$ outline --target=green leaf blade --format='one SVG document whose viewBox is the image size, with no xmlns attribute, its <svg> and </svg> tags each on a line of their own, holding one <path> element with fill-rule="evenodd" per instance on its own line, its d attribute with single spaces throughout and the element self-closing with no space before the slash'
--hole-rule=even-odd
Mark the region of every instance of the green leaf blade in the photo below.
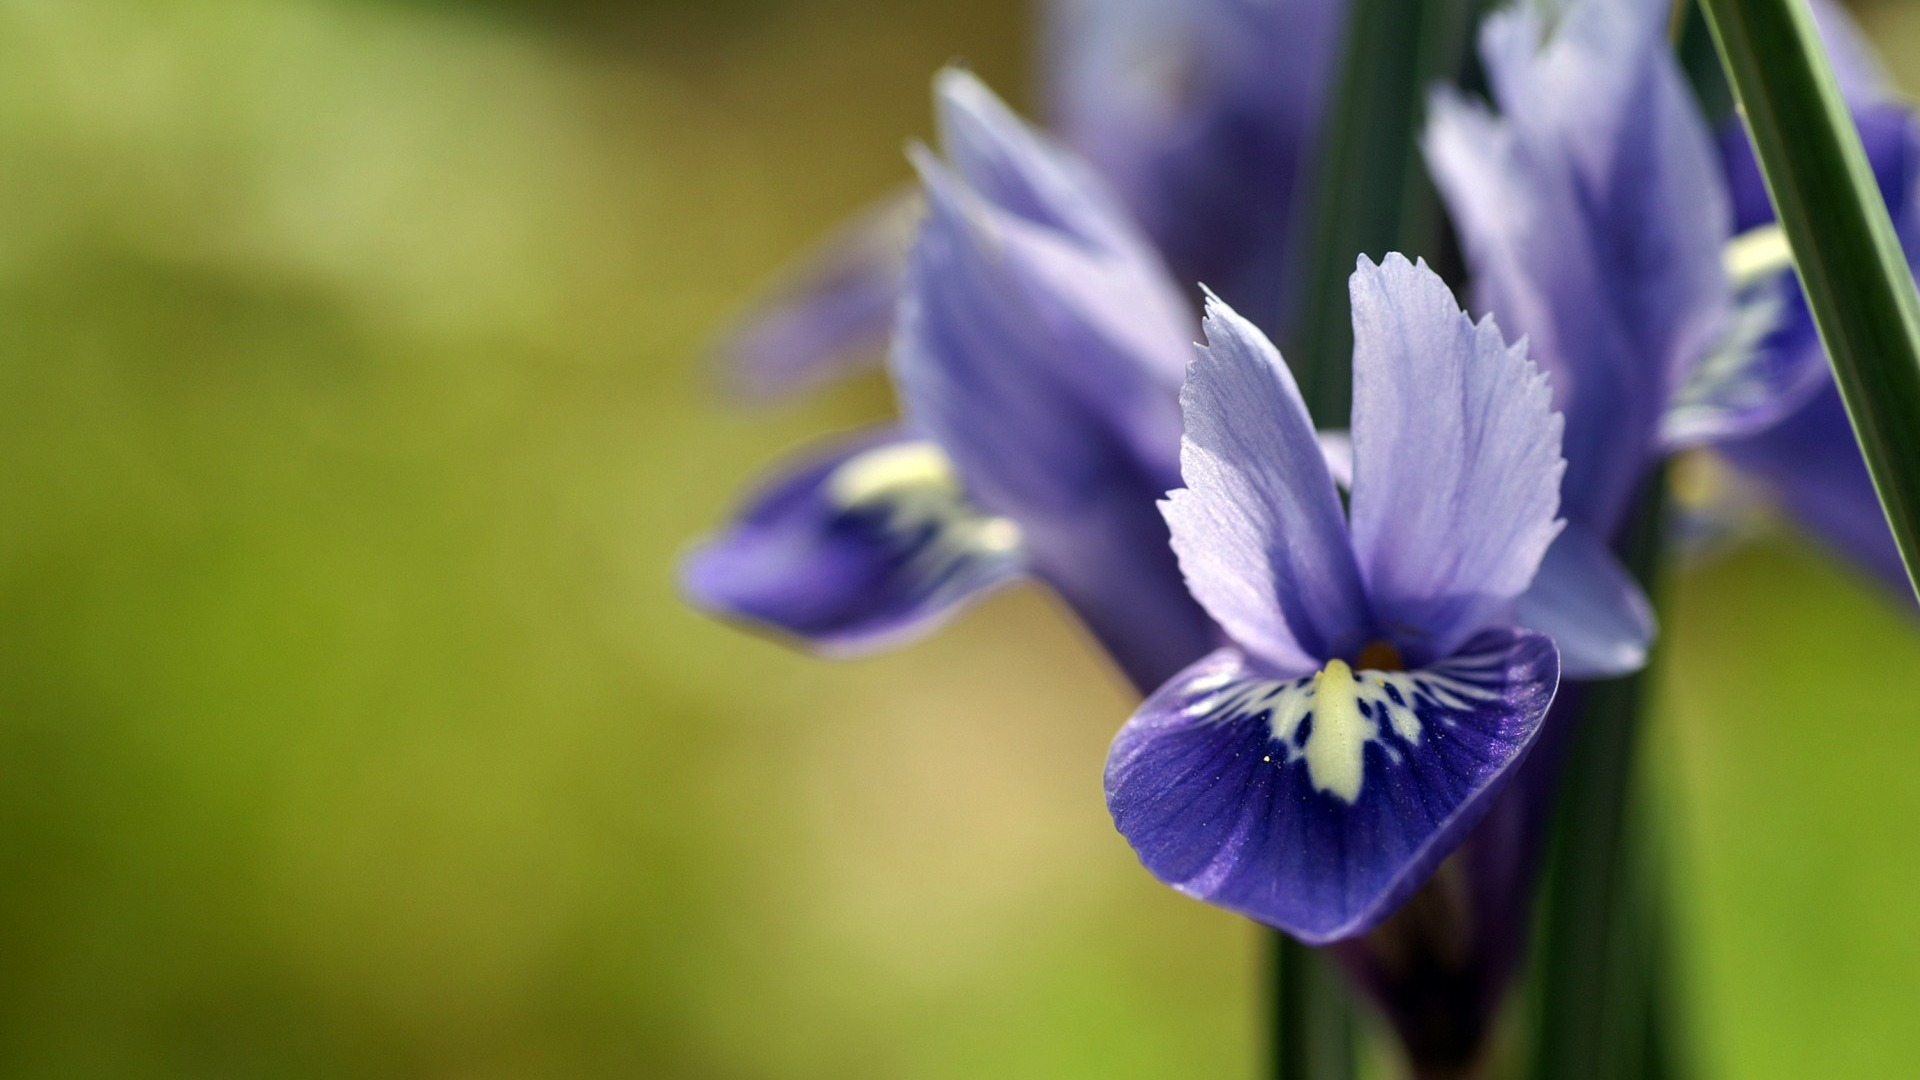
<svg viewBox="0 0 1920 1080">
<path fill-rule="evenodd" d="M 1755 146 L 1760 166 L 1855 432 L 1912 582 L 1920 562 L 1920 297 L 1805 0 L 1701 0 L 1723 64 Z"/>
</svg>

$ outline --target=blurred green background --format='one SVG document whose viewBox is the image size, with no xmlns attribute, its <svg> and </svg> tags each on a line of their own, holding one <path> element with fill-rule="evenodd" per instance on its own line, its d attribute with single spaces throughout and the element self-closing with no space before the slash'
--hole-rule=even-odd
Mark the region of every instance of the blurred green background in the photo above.
<svg viewBox="0 0 1920 1080">
<path fill-rule="evenodd" d="M 533 1078 L 1250 1077 L 1255 1070 L 1259 941 L 1247 925 L 1153 885 L 1112 830 L 1098 794 L 1103 751 L 1129 700 L 1043 597 L 1007 595 L 926 645 L 871 662 L 820 665 L 701 619 L 676 603 L 671 563 L 769 455 L 886 409 L 873 380 L 766 413 L 728 407 L 699 361 L 704 342 L 757 283 L 830 222 L 905 179 L 902 142 L 926 131 L 928 75 L 961 58 L 1018 101 L 1030 103 L 1031 13 L 1009 0 L 735 0 L 689 4 L 514 0 L 0 0 L 0 1076 L 17 1077 Z M 1920 820 L 1920 714 L 1906 683 L 1920 666 L 1920 630 L 1869 588 L 1785 538 L 1693 570 L 1677 583 L 1655 765 L 1670 783 L 1691 1011 L 1709 1076 L 1905 1076 L 1920 1057 L 1920 869 L 1907 832 Z M 1862 13 L 1909 86 L 1920 86 L 1920 10 L 1887 1 Z"/>
</svg>

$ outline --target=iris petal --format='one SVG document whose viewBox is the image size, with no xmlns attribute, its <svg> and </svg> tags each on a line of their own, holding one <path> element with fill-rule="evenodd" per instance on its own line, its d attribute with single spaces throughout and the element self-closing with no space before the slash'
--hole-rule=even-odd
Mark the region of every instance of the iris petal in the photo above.
<svg viewBox="0 0 1920 1080">
<path fill-rule="evenodd" d="M 1287 680 L 1235 649 L 1223 649 L 1192 666 L 1144 704 L 1117 737 L 1108 760 L 1105 789 L 1114 821 L 1149 871 L 1178 890 L 1319 944 L 1360 934 L 1390 914 L 1463 839 L 1528 750 L 1558 686 L 1558 661 L 1551 639 L 1528 631 L 1495 630 L 1476 635 L 1458 654 L 1422 669 L 1405 672 L 1352 671 L 1336 660 L 1316 675 Z"/>
<path fill-rule="evenodd" d="M 1480 40 L 1500 118 L 1450 95 L 1436 97 L 1426 147 L 1429 164 L 1457 225 L 1475 277 L 1479 303 L 1508 333 L 1527 335 L 1535 359 L 1552 375 L 1557 404 L 1566 415 L 1564 513 L 1608 535 L 1618 527 L 1651 460 L 1669 396 L 1692 365 L 1725 335 L 1732 299 L 1720 257 L 1733 228 L 1726 186 L 1709 133 L 1666 41 L 1668 3 L 1635 0 L 1574 4 L 1547 36 L 1538 11 L 1518 4 L 1487 20 Z"/>
<path fill-rule="evenodd" d="M 889 429 L 837 443 L 762 486 L 736 521 L 693 552 L 682 567 L 682 585 L 695 605 L 796 637 L 818 651 L 841 655 L 871 651 L 926 632 L 981 595 L 1022 576 L 1026 557 L 1017 526 L 967 505 L 942 454 L 930 444 Z"/>
<path fill-rule="evenodd" d="M 1414 660 L 1447 655 L 1528 587 L 1559 527 L 1562 418 L 1551 410 L 1547 379 L 1527 360 L 1525 344 L 1509 348 L 1490 318 L 1475 324 L 1462 312 L 1446 284 L 1425 266 L 1391 254 L 1377 267 L 1362 258 L 1351 280 L 1354 334 L 1353 485 L 1351 498 L 1353 546 L 1382 628 Z"/>
<path fill-rule="evenodd" d="M 1358 650 L 1372 630 L 1337 491 L 1298 388 L 1274 346 L 1259 331 L 1216 298 L 1208 304 L 1207 346 L 1199 350 L 1181 397 L 1187 428 L 1182 445 L 1182 472 L 1187 487 L 1171 493 L 1163 508 L 1189 589 L 1234 640 L 1269 663 L 1290 671 L 1312 669 L 1319 659 Z"/>
<path fill-rule="evenodd" d="M 929 210 L 914 244 L 890 362 L 907 416 L 948 453 L 978 505 L 1018 523 L 1027 538 L 1031 568 L 1067 600 L 1136 683 L 1150 689 L 1218 643 L 1214 631 L 1183 586 L 1155 500 L 1178 482 L 1179 410 L 1173 382 L 1191 354 L 1192 318 L 1158 261 L 1134 257 L 1097 238 L 1128 228 L 1117 219 L 1097 228 L 1084 217 L 1108 201 L 1054 203 L 1059 192 L 1076 190 L 1059 150 L 1027 130 L 970 77 L 948 74 L 941 79 L 942 116 L 966 170 L 917 153 Z"/>
<path fill-rule="evenodd" d="M 1515 603 L 1515 619 L 1522 625 L 1553 637 L 1559 652 L 1562 676 L 1579 679 L 1606 678 L 1632 673 L 1645 665 L 1657 625 L 1652 606 L 1637 582 L 1604 543 L 1583 526 L 1571 525 L 1551 545 L 1530 588 Z"/>
</svg>

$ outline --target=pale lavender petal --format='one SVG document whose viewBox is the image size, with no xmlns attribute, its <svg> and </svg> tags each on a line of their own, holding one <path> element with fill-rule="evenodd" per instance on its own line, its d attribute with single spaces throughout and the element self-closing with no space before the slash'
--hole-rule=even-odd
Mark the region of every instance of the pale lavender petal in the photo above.
<svg viewBox="0 0 1920 1080">
<path fill-rule="evenodd" d="M 943 149 L 953 171 L 980 201 L 993 207 L 1006 232 L 1046 238 L 1041 248 L 1079 248 L 1056 257 L 1032 257 L 1018 268 L 1037 277 L 1036 287 L 1056 296 L 1060 304 L 1092 312 L 1074 317 L 1080 326 L 1069 332 L 1083 333 L 1091 329 L 1109 340 L 1108 348 L 1174 393 L 1183 379 L 1195 326 L 1190 296 L 1195 288 L 1177 286 L 1157 251 L 1104 181 L 1073 153 L 1025 124 L 974 75 L 950 68 L 935 79 Z M 1089 397 L 1107 393 L 1107 374 L 1096 367 L 1068 364 L 1060 368 L 1066 376 L 1086 378 Z M 1128 317 L 1115 319 L 1111 312 L 1123 306 Z"/>
<path fill-rule="evenodd" d="M 1026 557 L 1017 526 L 968 506 L 939 450 L 892 428 L 841 440 L 813 453 L 759 487 L 735 521 L 694 550 L 681 566 L 682 585 L 691 602 L 705 610 L 769 629 L 822 653 L 845 655 L 868 652 L 920 636 L 978 597 L 1023 575 Z"/>
<path fill-rule="evenodd" d="M 1181 397 L 1186 424 L 1181 457 L 1185 488 L 1173 493 L 1162 506 L 1189 590 L 1236 642 L 1282 672 L 1310 671 L 1326 658 L 1351 654 L 1370 639 L 1371 622 L 1337 492 L 1295 382 L 1270 341 L 1218 298 L 1209 301 L 1206 323 L 1207 345 L 1199 350 Z"/>
<path fill-rule="evenodd" d="M 942 152 L 950 167 L 978 197 L 1007 214 L 1057 232 L 1099 252 L 1157 261 L 1159 257 L 1105 181 L 1072 152 L 1024 122 L 980 80 L 966 69 L 946 68 L 935 77 L 934 90 Z"/>
<path fill-rule="evenodd" d="M 1608 678 L 1632 673 L 1644 667 L 1657 625 L 1652 607 L 1640 586 L 1604 542 L 1585 528 L 1569 525 L 1549 548 L 1531 587 L 1515 602 L 1514 619 L 1521 625 L 1552 637 L 1559 651 L 1562 676 L 1577 679 Z"/>
<path fill-rule="evenodd" d="M 1498 630 L 1475 637 L 1461 653 L 1422 669 L 1404 672 L 1352 671 L 1338 660 L 1317 675 L 1293 680 L 1273 675 L 1238 650 L 1221 650 L 1184 672 L 1141 706 L 1114 742 L 1106 770 L 1106 794 L 1115 823 L 1150 872 L 1173 888 L 1319 944 L 1360 934 L 1390 914 L 1466 836 L 1527 752 L 1556 691 L 1559 673 L 1551 640 L 1526 631 Z"/>
<path fill-rule="evenodd" d="M 750 399 L 777 398 L 881 363 L 884 356 L 904 275 L 906 252 L 920 210 L 917 195 L 905 194 L 889 199 L 846 224 L 787 270 L 769 291 L 733 324 L 713 347 L 731 386 Z"/>
<path fill-rule="evenodd" d="M 909 413 L 957 457 L 970 483 L 990 505 L 1072 507 L 1086 497 L 1091 479 L 1109 472 L 1117 462 L 1170 487 L 1176 475 L 1179 422 L 1177 402 L 1151 372 L 1157 363 L 1146 360 L 1124 296 L 1101 288 L 1113 282 L 1110 264 L 1054 232 L 1000 212 L 966 188 L 938 162 L 922 155 L 917 162 L 926 180 L 930 212 L 911 255 L 908 286 L 891 361 Z M 1169 329 L 1151 350 L 1189 352 L 1184 336 Z"/>
<path fill-rule="evenodd" d="M 1448 287 L 1425 265 L 1391 253 L 1378 267 L 1362 258 L 1350 281 L 1354 334 L 1353 483 L 1351 506 L 1353 548 L 1382 628 L 1414 664 L 1449 654 L 1527 588 L 1561 524 L 1556 517 L 1564 463 L 1560 455 L 1562 420 L 1551 408 L 1547 379 L 1527 360 L 1525 344 L 1509 347 L 1490 318 L 1475 324 L 1461 311 Z"/>
</svg>

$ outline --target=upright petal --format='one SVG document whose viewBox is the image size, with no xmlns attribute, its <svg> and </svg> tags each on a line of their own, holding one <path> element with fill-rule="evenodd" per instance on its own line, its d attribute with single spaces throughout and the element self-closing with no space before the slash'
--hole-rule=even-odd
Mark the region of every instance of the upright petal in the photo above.
<svg viewBox="0 0 1920 1080">
<path fill-rule="evenodd" d="M 1350 281 L 1354 330 L 1353 487 L 1351 499 L 1353 546 L 1382 628 L 1413 663 L 1449 654 L 1528 587 L 1561 524 L 1556 518 L 1562 472 L 1562 418 L 1551 410 L 1547 379 L 1527 360 L 1525 344 L 1508 347 L 1490 318 L 1475 324 L 1461 311 L 1447 285 L 1424 265 L 1392 253 L 1378 267 L 1362 258 Z"/>
<path fill-rule="evenodd" d="M 1189 589 L 1236 642 L 1283 672 L 1309 671 L 1328 658 L 1349 654 L 1367 643 L 1372 623 L 1351 548 L 1337 491 L 1297 386 L 1277 352 L 1264 335 L 1216 298 L 1208 302 L 1207 345 L 1199 350 L 1181 397 L 1187 427 L 1181 455 L 1185 488 L 1171 493 L 1163 508 Z"/>
<path fill-rule="evenodd" d="M 980 198 L 1009 214 L 1066 235 L 1093 249 L 1116 252 L 1129 249 L 1152 250 L 1148 241 L 1137 230 L 1123 205 L 1104 182 L 1081 159 L 1023 121 L 977 77 L 962 68 L 946 68 L 935 76 L 934 93 L 942 153 L 951 167 Z"/>
<path fill-rule="evenodd" d="M 1476 823 L 1531 744 L 1558 685 L 1557 665 L 1551 640 L 1530 632 L 1500 630 L 1475 637 L 1460 654 L 1413 672 L 1354 671 L 1337 659 L 1312 677 L 1277 678 L 1238 650 L 1221 650 L 1187 670 L 1142 705 L 1113 744 L 1106 771 L 1106 793 L 1116 825 L 1154 876 L 1183 892 L 1288 931 L 1311 945 L 1347 938 L 1373 927 L 1416 889 Z"/>
<path fill-rule="evenodd" d="M 1177 302 L 1169 282 L 1073 233 L 1001 208 L 931 156 L 917 155 L 930 207 L 912 252 L 891 362 L 906 413 L 953 457 L 968 492 L 992 512 L 1020 523 L 1035 571 L 1064 596 L 1138 684 L 1151 687 L 1212 647 L 1215 633 L 1182 584 L 1154 501 L 1177 481 L 1178 404 L 1164 376 L 1189 349 L 1184 323 L 1152 316 Z M 1009 143 L 1004 156 L 1019 159 L 1019 145 Z"/>
<path fill-rule="evenodd" d="M 923 634 L 977 597 L 1022 576 L 1026 556 L 1018 526 L 967 505 L 950 466 L 935 446 L 894 429 L 885 429 L 838 441 L 773 478 L 752 496 L 739 518 L 693 552 L 681 568 L 683 587 L 694 604 L 714 613 L 746 621 L 792 637 L 825 654 L 846 655 L 870 651 Z"/>
<path fill-rule="evenodd" d="M 1156 249 L 1104 181 L 1079 158 L 1023 122 L 976 77 L 960 69 L 946 69 L 934 82 L 943 152 L 952 171 L 981 203 L 991 207 L 1010 230 L 1051 237 L 1062 246 L 1081 249 L 1066 272 L 1049 275 L 1054 289 L 1069 293 L 1084 287 L 1098 292 L 1098 303 L 1128 305 L 1130 318 L 1098 322 L 1102 333 L 1124 339 L 1118 343 L 1131 360 L 1172 390 L 1183 378 L 1193 320 L 1184 289 L 1175 286 Z M 1032 260 L 1035 272 L 1061 271 L 1063 260 Z M 1087 273 L 1093 265 L 1100 269 L 1096 282 Z"/>
</svg>

